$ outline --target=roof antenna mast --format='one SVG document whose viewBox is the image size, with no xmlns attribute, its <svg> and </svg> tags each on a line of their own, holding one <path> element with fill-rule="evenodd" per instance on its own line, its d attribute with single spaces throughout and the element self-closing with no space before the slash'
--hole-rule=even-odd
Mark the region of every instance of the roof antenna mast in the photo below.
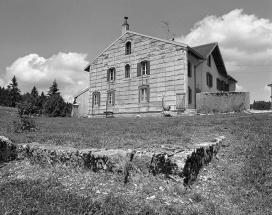
<svg viewBox="0 0 272 215">
<path fill-rule="evenodd" d="M 172 38 L 173 37 L 177 34 L 175 34 L 170 31 L 170 27 L 168 26 L 170 26 L 169 21 L 160 21 L 165 25 L 161 25 L 165 32 L 166 32 L 167 36 L 167 41 L 169 38 L 169 34 Z"/>
</svg>

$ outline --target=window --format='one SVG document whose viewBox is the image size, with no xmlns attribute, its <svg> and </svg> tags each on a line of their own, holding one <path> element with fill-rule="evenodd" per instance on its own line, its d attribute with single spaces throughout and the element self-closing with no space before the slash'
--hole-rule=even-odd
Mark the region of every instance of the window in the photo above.
<svg viewBox="0 0 272 215">
<path fill-rule="evenodd" d="M 139 103 L 149 102 L 150 91 L 149 86 L 145 85 L 147 86 L 141 86 L 139 89 Z"/>
<path fill-rule="evenodd" d="M 130 66 L 128 63 L 125 67 L 125 78 L 130 78 Z"/>
<path fill-rule="evenodd" d="M 190 87 L 188 87 L 188 103 L 191 104 L 192 102 L 192 91 Z"/>
<path fill-rule="evenodd" d="M 217 90 L 221 91 L 221 81 L 218 77 L 217 80 Z"/>
<path fill-rule="evenodd" d="M 221 81 L 221 91 L 224 91 L 225 89 L 225 83 L 222 79 Z"/>
<path fill-rule="evenodd" d="M 209 55 L 207 59 L 207 64 L 210 68 L 211 66 L 211 55 Z"/>
<path fill-rule="evenodd" d="M 225 83 L 225 91 L 229 91 L 229 84 Z"/>
<path fill-rule="evenodd" d="M 100 106 L 100 93 L 99 92 L 95 92 L 93 93 L 92 102 L 93 106 Z"/>
<path fill-rule="evenodd" d="M 109 70 L 108 68 L 107 77 L 107 81 L 115 81 L 115 68 L 110 68 Z"/>
<path fill-rule="evenodd" d="M 213 79 L 212 75 L 208 72 L 207 74 L 206 72 L 206 76 L 207 86 L 211 88 L 213 85 Z"/>
<path fill-rule="evenodd" d="M 191 77 L 192 76 L 191 65 L 190 61 L 188 61 L 188 77 Z"/>
<path fill-rule="evenodd" d="M 107 94 L 107 105 L 109 106 L 113 106 L 115 103 L 115 91 L 109 91 Z"/>
<path fill-rule="evenodd" d="M 127 42 L 125 46 L 125 54 L 127 55 L 131 54 L 131 42 Z"/>
<path fill-rule="evenodd" d="M 150 75 L 150 61 L 143 61 L 137 64 L 137 75 L 138 77 L 144 75 Z"/>
</svg>

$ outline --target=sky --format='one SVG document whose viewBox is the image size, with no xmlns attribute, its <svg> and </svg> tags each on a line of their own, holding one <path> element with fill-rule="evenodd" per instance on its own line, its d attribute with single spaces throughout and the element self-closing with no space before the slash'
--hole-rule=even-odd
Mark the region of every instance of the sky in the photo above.
<svg viewBox="0 0 272 215">
<path fill-rule="evenodd" d="M 136 0 L 24 0 L 0 0 L 0 86 L 6 87 L 10 80 L 15 75 L 22 93 L 30 92 L 34 85 L 41 92 L 46 94 L 55 79 L 62 95 L 66 101 L 72 100 L 72 96 L 88 86 L 88 73 L 82 69 L 121 35 L 121 27 L 125 16 L 127 16 L 131 31 L 137 32 L 161 38 L 168 39 L 163 22 L 168 22 L 171 33 L 168 37 L 174 37 L 190 46 L 194 46 L 212 42 L 218 42 L 228 73 L 238 81 L 236 90 L 250 92 L 251 103 L 255 100 L 270 101 L 270 88 L 266 85 L 272 83 L 272 0 Z"/>
</svg>

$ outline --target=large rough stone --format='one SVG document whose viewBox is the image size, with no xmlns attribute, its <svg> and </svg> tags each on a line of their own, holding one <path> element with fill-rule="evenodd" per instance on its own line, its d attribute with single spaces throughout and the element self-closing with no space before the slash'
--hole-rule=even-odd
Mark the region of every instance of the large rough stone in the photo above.
<svg viewBox="0 0 272 215">
<path fill-rule="evenodd" d="M 167 147 L 165 146 L 154 148 L 150 151 L 142 150 L 132 150 L 112 149 L 108 150 L 104 149 L 90 149 L 78 150 L 74 148 L 39 144 L 40 143 L 21 144 L 15 145 L 5 137 L 0 137 L 0 148 L 1 150 L 0 159 L 4 161 L 8 161 L 16 159 L 28 159 L 33 163 L 52 166 L 57 165 L 63 165 L 75 168 L 88 169 L 96 172 L 101 171 L 108 171 L 118 173 L 124 173 L 125 181 L 127 181 L 133 177 L 133 171 L 144 175 L 153 174 L 153 175 L 162 174 L 168 176 L 172 175 L 184 178 L 184 184 L 190 184 L 194 182 L 200 170 L 204 165 L 208 164 L 217 153 L 224 138 L 224 137 L 215 138 L 214 142 L 209 142 L 196 145 L 193 149 L 183 149 L 182 146 Z"/>
<path fill-rule="evenodd" d="M 9 139 L 3 136 L 0 136 L 0 163 L 2 162 L 6 162 L 14 160 L 16 157 L 16 145 L 12 143 Z"/>
</svg>

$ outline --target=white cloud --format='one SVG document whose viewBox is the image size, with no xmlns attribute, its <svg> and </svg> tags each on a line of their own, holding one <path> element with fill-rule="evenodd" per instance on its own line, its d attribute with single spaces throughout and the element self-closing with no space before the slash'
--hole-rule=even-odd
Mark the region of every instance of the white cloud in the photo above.
<svg viewBox="0 0 272 215">
<path fill-rule="evenodd" d="M 15 61 L 11 66 L 6 68 L 6 73 L 5 77 L 6 83 L 10 82 L 11 78 L 15 75 L 17 79 L 19 84 L 19 88 L 24 92 L 28 92 L 33 88 L 34 84 L 39 91 L 39 92 L 44 91 L 45 95 L 56 78 L 61 94 L 65 100 L 69 100 L 69 98 L 80 90 L 85 88 L 88 84 L 88 73 L 84 72 L 83 69 L 88 63 L 86 60 L 87 54 L 75 53 L 61 53 L 61 52 L 47 59 L 46 59 L 36 54 L 30 54 L 26 56 L 20 58 Z"/>
<path fill-rule="evenodd" d="M 194 46 L 212 42 L 218 42 L 225 62 L 230 62 L 235 64 L 258 65 L 265 65 L 272 64 L 272 22 L 268 19 L 258 18 L 257 16 L 244 14 L 242 9 L 236 9 L 220 17 L 212 16 L 208 16 L 196 23 L 194 27 L 188 35 L 177 38 L 177 41 L 185 43 L 191 46 Z M 238 69 L 230 66 L 230 70 L 234 70 Z M 228 69 L 228 65 L 226 65 Z"/>
<path fill-rule="evenodd" d="M 241 91 L 245 91 L 243 87 L 237 84 L 236 85 L 236 91 L 241 92 Z"/>
</svg>

